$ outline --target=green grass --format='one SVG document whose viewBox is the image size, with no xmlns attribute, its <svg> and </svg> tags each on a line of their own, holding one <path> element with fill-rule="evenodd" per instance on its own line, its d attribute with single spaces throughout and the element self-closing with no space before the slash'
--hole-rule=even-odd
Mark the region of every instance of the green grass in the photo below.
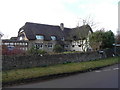
<svg viewBox="0 0 120 90">
<path fill-rule="evenodd" d="M 55 74 L 59 74 L 69 72 L 73 72 L 82 71 L 90 69 L 93 69 L 97 67 L 101 67 L 114 64 L 118 63 L 118 62 L 120 59 L 120 57 L 113 57 L 115 58 L 110 58 L 102 60 L 91 61 L 87 62 L 73 63 L 64 64 L 60 64 L 52 66 L 44 67 L 38 67 L 34 68 L 22 69 L 13 70 L 5 71 L 2 72 L 2 80 L 3 78 L 2 82 L 5 83 L 3 82 L 8 82 L 20 80 L 24 79 L 35 78 L 43 76 L 51 75 Z"/>
</svg>

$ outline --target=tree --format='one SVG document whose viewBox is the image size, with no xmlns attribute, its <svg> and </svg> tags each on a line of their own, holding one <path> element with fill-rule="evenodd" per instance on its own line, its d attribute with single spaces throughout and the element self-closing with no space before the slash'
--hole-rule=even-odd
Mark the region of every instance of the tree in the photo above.
<svg viewBox="0 0 120 90">
<path fill-rule="evenodd" d="M 93 29 L 95 29 L 97 26 L 98 22 L 95 22 L 92 16 L 88 15 L 90 16 L 87 16 L 87 17 L 83 19 L 84 18 L 80 18 L 82 21 L 81 20 L 82 24 L 83 25 L 88 25 Z M 78 25 L 79 27 L 79 22 Z"/>
<path fill-rule="evenodd" d="M 113 47 L 113 43 L 115 43 L 115 39 L 114 34 L 111 30 L 106 32 L 105 32 L 103 37 L 102 48 L 112 48 Z"/>
<path fill-rule="evenodd" d="M 111 31 L 107 31 L 105 32 L 104 30 L 100 30 L 93 33 L 94 34 L 89 35 L 89 39 L 90 45 L 93 49 L 94 50 L 98 50 L 108 48 L 112 48 L 113 46 L 113 44 L 115 41 L 114 35 L 112 31 L 110 30 Z"/>
<path fill-rule="evenodd" d="M 97 31 L 93 33 L 94 34 L 89 35 L 89 39 L 90 45 L 93 49 L 94 50 L 99 50 L 102 44 L 102 40 L 103 34 L 105 32 L 101 31 Z"/>
<path fill-rule="evenodd" d="M 78 32 L 76 32 L 78 37 L 80 40 L 82 49 L 84 52 L 88 50 L 90 48 L 89 45 L 88 35 L 84 35 L 84 33 L 89 34 L 85 32 L 87 31 L 83 29 L 85 29 L 86 28 L 82 29 L 82 33 L 78 31 L 80 30 L 81 32 L 79 22 L 76 28 L 78 29 L 76 31 Z M 95 29 L 98 23 L 95 22 L 91 16 L 88 17 L 84 19 L 80 19 L 82 20 L 81 23 L 82 21 L 82 26 L 89 26 L 92 30 Z"/>
</svg>

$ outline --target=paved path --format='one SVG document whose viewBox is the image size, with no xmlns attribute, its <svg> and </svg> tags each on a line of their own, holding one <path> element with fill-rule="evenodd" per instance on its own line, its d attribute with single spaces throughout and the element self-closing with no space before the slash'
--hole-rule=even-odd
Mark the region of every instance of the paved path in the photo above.
<svg viewBox="0 0 120 90">
<path fill-rule="evenodd" d="M 119 71 L 118 65 L 114 65 L 112 66 L 106 67 L 99 70 L 97 70 L 90 72 L 82 73 L 74 75 L 69 76 L 67 77 L 63 77 L 51 80 L 39 82 L 26 84 L 25 85 L 21 85 L 9 87 L 10 88 L 118 88 L 118 69 Z"/>
</svg>

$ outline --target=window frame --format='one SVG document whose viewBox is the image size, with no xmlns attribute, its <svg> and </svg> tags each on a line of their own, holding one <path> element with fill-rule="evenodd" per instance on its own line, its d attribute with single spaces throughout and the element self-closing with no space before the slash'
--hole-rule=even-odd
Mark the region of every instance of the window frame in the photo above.
<svg viewBox="0 0 120 90">
<path fill-rule="evenodd" d="M 65 41 L 65 38 L 63 37 L 60 39 L 63 41 Z"/>
<path fill-rule="evenodd" d="M 51 36 L 51 40 L 56 41 L 57 39 L 57 37 L 53 35 Z"/>
<path fill-rule="evenodd" d="M 43 43 L 35 43 L 35 47 L 38 49 L 42 49 L 43 47 Z"/>
<path fill-rule="evenodd" d="M 49 48 L 53 48 L 53 44 L 52 43 L 48 43 L 47 47 Z"/>
<path fill-rule="evenodd" d="M 69 45 L 67 44 L 63 46 L 65 47 L 63 48 L 69 48 Z"/>
<path fill-rule="evenodd" d="M 44 35 L 37 35 L 35 36 L 37 40 L 44 40 Z"/>
</svg>

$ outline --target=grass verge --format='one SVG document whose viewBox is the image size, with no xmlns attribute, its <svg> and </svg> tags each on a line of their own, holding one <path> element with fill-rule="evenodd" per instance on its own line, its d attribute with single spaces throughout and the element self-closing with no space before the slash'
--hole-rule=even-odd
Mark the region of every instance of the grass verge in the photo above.
<svg viewBox="0 0 120 90">
<path fill-rule="evenodd" d="M 61 64 L 52 66 L 44 67 L 29 68 L 27 69 L 20 69 L 5 71 L 2 72 L 2 82 L 4 83 L 17 81 L 22 80 L 34 78 L 38 78 L 39 77 L 52 75 L 56 74 L 69 73 L 83 71 L 96 68 L 102 67 L 118 63 L 120 61 L 120 57 L 116 57 L 112 58 L 109 58 L 101 60 L 92 61 L 86 62 L 75 63 Z"/>
</svg>

